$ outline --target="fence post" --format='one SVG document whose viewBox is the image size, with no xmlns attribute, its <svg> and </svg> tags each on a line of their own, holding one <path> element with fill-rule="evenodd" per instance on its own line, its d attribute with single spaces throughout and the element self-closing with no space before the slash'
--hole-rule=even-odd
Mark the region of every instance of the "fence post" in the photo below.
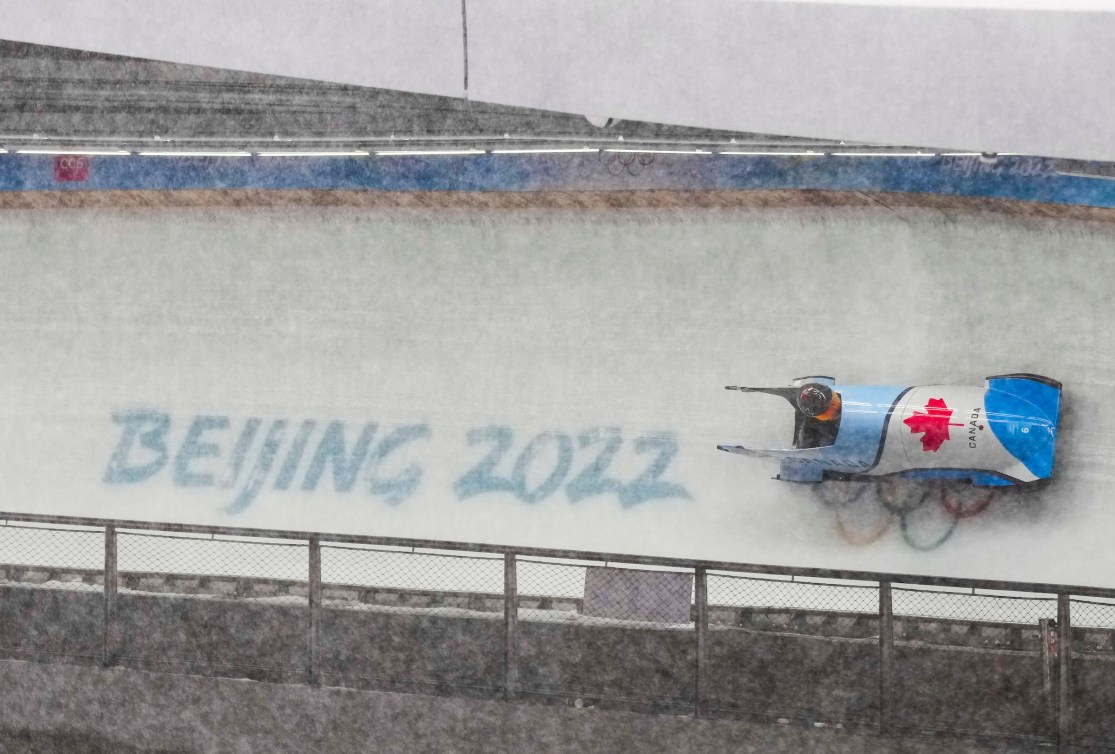
<svg viewBox="0 0 1115 754">
<path fill-rule="evenodd" d="M 1072 645 L 1071 641 L 1070 594 L 1058 593 L 1057 639 L 1058 661 L 1058 714 L 1057 739 L 1059 752 L 1069 752 L 1071 745 L 1073 716 L 1071 666 Z"/>
<path fill-rule="evenodd" d="M 1054 632 L 1056 631 L 1056 622 L 1047 618 L 1043 618 L 1038 621 L 1040 640 L 1040 653 L 1042 672 L 1042 697 L 1044 705 L 1045 719 L 1045 725 L 1051 732 L 1056 729 L 1057 723 L 1056 711 L 1057 707 L 1057 698 L 1053 690 L 1054 679 L 1055 675 L 1054 666 L 1056 661 Z"/>
<path fill-rule="evenodd" d="M 504 594 L 505 606 L 504 627 L 505 631 L 504 656 L 504 696 L 506 701 L 514 701 L 517 695 L 518 675 L 517 637 L 518 615 L 517 580 L 516 555 L 509 553 L 504 555 Z"/>
<path fill-rule="evenodd" d="M 888 735 L 894 731 L 894 707 L 893 703 L 894 679 L 893 615 L 891 581 L 881 581 L 879 585 L 879 726 L 881 734 Z"/>
<path fill-rule="evenodd" d="M 318 536 L 310 536 L 309 543 L 308 604 L 309 610 L 308 643 L 307 674 L 307 682 L 311 685 L 318 686 L 320 682 L 319 671 L 319 646 L 321 602 L 321 555 L 320 540 Z"/>
<path fill-rule="evenodd" d="M 117 534 L 115 525 L 109 524 L 105 528 L 104 587 L 104 609 L 102 663 L 103 667 L 110 667 L 116 664 L 116 617 L 118 582 Z"/>
<path fill-rule="evenodd" d="M 695 701 L 694 716 L 698 718 L 704 716 L 707 705 L 707 692 L 705 675 L 708 662 L 708 609 L 707 570 L 703 565 L 695 568 L 695 598 L 696 606 L 695 625 L 696 647 L 695 688 Z"/>
</svg>

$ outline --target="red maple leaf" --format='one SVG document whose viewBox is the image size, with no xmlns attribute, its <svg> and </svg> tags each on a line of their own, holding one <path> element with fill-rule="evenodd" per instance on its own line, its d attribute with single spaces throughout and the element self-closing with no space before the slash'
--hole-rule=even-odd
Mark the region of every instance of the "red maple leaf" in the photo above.
<svg viewBox="0 0 1115 754">
<path fill-rule="evenodd" d="M 948 421 L 953 412 L 941 398 L 930 398 L 925 406 L 926 414 L 915 410 L 914 415 L 904 420 L 904 424 L 910 427 L 912 433 L 924 433 L 921 439 L 923 451 L 937 452 L 943 443 L 950 438 L 949 426 L 964 426 L 960 423 L 952 423 Z"/>
</svg>

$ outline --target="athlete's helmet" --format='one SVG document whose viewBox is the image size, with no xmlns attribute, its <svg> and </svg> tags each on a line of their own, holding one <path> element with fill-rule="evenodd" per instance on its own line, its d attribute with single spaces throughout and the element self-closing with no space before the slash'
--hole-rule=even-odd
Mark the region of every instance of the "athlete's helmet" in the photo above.
<svg viewBox="0 0 1115 754">
<path fill-rule="evenodd" d="M 818 416 L 828 409 L 832 401 L 832 391 L 828 386 L 818 383 L 809 383 L 800 387 L 796 400 L 796 405 L 806 416 L 813 417 Z"/>
</svg>

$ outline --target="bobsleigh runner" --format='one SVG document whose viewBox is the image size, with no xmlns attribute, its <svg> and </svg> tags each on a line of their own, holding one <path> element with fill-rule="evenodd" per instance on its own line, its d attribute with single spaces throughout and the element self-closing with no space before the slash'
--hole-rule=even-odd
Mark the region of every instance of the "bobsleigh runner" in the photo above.
<svg viewBox="0 0 1115 754">
<path fill-rule="evenodd" d="M 966 484 L 987 488 L 1020 487 L 1037 483 L 1052 477 L 1061 398 L 1061 383 L 1035 374 L 1008 374 L 988 377 L 983 387 L 944 385 L 907 386 L 839 385 L 834 378 L 813 376 L 795 379 L 788 387 L 726 387 L 730 390 L 782 396 L 794 406 L 795 422 L 792 447 L 781 449 L 752 449 L 737 445 L 717 445 L 726 452 L 771 459 L 779 463 L 778 480 L 803 483 L 842 480 L 911 479 Z"/>
</svg>

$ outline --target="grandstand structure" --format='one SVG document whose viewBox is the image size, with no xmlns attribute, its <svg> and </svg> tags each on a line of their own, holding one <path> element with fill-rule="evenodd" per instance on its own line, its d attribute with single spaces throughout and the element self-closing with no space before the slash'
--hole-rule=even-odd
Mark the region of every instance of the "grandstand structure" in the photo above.
<svg viewBox="0 0 1115 754">
<path fill-rule="evenodd" d="M 165 150 L 266 153 L 270 152 L 480 149 L 487 150 L 602 148 L 800 152 L 914 152 L 909 146 L 849 143 L 609 119 L 593 124 L 586 116 L 477 102 L 468 99 L 362 87 L 168 63 L 0 40 L 0 62 L 5 74 L 0 90 L 0 146 L 10 150 L 82 148 L 139 151 Z M 948 145 L 936 145 L 939 151 L 951 151 Z"/>
</svg>

